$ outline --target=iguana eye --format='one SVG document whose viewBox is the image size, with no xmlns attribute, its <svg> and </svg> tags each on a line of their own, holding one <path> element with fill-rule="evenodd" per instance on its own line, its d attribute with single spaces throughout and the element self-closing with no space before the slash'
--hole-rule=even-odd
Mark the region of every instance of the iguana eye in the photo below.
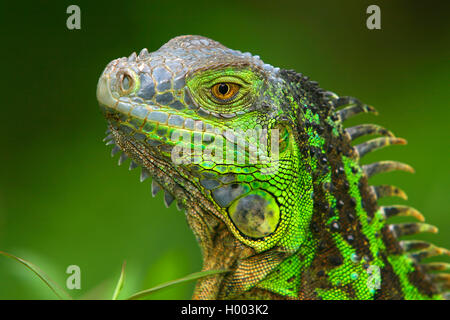
<svg viewBox="0 0 450 320">
<path fill-rule="evenodd" d="M 240 85 L 233 83 L 218 83 L 211 87 L 211 91 L 214 98 L 216 99 L 220 102 L 227 102 L 234 98 L 238 92 L 240 88 Z"/>
</svg>

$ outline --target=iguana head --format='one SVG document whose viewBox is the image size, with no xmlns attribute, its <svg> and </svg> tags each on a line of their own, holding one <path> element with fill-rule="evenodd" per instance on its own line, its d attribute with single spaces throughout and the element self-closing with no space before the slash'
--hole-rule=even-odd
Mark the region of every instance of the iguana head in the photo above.
<svg viewBox="0 0 450 320">
<path fill-rule="evenodd" d="M 154 190 L 163 187 L 167 206 L 174 200 L 187 211 L 189 224 L 200 239 L 212 237 L 218 224 L 223 224 L 240 243 L 259 252 L 278 246 L 291 251 L 296 249 L 301 241 L 312 208 L 310 175 L 306 173 L 300 150 L 301 144 L 296 130 L 297 112 L 291 107 L 295 100 L 287 85 L 282 71 L 262 62 L 259 57 L 226 48 L 218 42 L 199 36 L 182 36 L 173 39 L 152 54 L 143 49 L 139 54 L 114 60 L 108 64 L 99 81 L 97 91 L 98 100 L 109 125 L 109 140 L 114 143 L 135 163 L 143 168 L 143 178 L 150 174 L 154 181 Z M 197 219 L 202 226 L 192 224 Z M 304 219 L 299 219 L 298 214 L 304 215 Z"/>
<path fill-rule="evenodd" d="M 343 129 L 341 122 L 357 113 L 376 111 L 353 97 L 339 97 L 318 87 L 316 83 L 293 71 L 281 70 L 264 63 L 256 56 L 229 49 L 212 40 L 197 36 L 176 37 L 151 54 L 146 50 L 110 62 L 99 79 L 97 94 L 100 106 L 108 122 L 107 144 L 115 144 L 113 152 L 123 151 L 118 163 L 131 157 L 131 168 L 142 166 L 141 181 L 152 175 L 152 194 L 164 188 L 166 206 L 174 201 L 186 211 L 187 220 L 202 248 L 205 269 L 228 269 L 230 273 L 203 279 L 197 284 L 195 298 L 276 297 L 307 298 L 375 298 L 430 297 L 439 291 L 417 264 L 418 258 L 401 252 L 424 247 L 424 257 L 450 252 L 422 242 L 397 242 L 396 237 L 425 231 L 436 232 L 435 226 L 413 223 L 388 225 L 385 221 L 389 216 L 408 215 L 423 220 L 422 214 L 406 206 L 379 207 L 377 203 L 379 197 L 405 194 L 391 186 L 369 186 L 367 178 L 374 174 L 394 170 L 413 171 L 408 165 L 388 160 L 360 167 L 359 158 L 371 151 L 393 144 L 404 144 L 406 140 L 394 137 L 391 132 L 379 126 L 368 124 Z M 381 269 L 382 285 L 378 291 L 367 285 L 371 266 Z M 384 136 L 352 146 L 352 140 L 371 133 Z M 408 281 L 422 289 L 419 295 Z M 448 281 L 448 274 L 437 279 Z"/>
</svg>

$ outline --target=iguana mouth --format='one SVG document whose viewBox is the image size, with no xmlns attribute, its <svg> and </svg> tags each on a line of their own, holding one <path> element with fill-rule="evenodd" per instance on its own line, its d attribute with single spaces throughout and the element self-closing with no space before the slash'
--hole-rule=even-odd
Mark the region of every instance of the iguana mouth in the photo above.
<svg viewBox="0 0 450 320">
<path fill-rule="evenodd" d="M 179 201 L 175 201 L 178 210 L 183 210 L 183 203 L 180 199 L 185 196 L 183 192 L 175 192 L 176 188 L 181 188 L 180 184 L 173 185 L 165 182 L 164 176 L 168 176 L 176 170 L 165 162 L 157 157 L 155 150 L 150 150 L 151 148 L 145 147 L 141 144 L 131 141 L 116 128 L 110 125 L 107 131 L 107 135 L 105 139 L 106 145 L 114 145 L 110 153 L 113 157 L 119 154 L 118 163 L 119 166 L 129 158 L 129 154 L 133 154 L 135 156 L 130 161 L 129 170 L 132 170 L 138 167 L 141 167 L 140 181 L 143 182 L 150 177 L 152 178 L 151 187 L 151 193 L 154 198 L 159 192 L 159 191 L 164 190 L 164 203 L 167 208 L 176 200 L 174 194 L 178 194 Z"/>
</svg>

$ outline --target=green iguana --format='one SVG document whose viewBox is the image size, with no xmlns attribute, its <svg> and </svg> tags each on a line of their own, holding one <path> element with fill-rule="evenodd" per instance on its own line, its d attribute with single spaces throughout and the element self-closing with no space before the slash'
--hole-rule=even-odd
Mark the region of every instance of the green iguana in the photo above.
<svg viewBox="0 0 450 320">
<path fill-rule="evenodd" d="M 180 36 L 171 40 L 152 54 L 145 50 L 114 60 L 108 64 L 98 82 L 97 97 L 102 111 L 108 122 L 107 144 L 113 144 L 112 156 L 122 150 L 118 164 L 131 157 L 130 169 L 142 167 L 141 181 L 152 176 L 152 195 L 164 188 L 166 207 L 175 201 L 178 207 L 185 210 L 188 223 L 199 243 L 203 254 L 203 270 L 226 269 L 230 272 L 198 280 L 193 299 L 441 299 L 449 297 L 449 263 L 421 263 L 422 259 L 443 254 L 449 255 L 449 251 L 423 241 L 399 240 L 402 236 L 425 232 L 437 232 L 437 228 L 423 222 L 424 218 L 417 210 L 406 206 L 379 206 L 376 199 L 388 196 L 407 197 L 401 189 L 388 185 L 371 186 L 367 180 L 373 175 L 394 170 L 413 171 L 409 165 L 393 161 L 384 161 L 362 166 L 358 160 L 369 152 L 390 145 L 407 143 L 379 125 L 364 124 L 344 129 L 342 122 L 358 113 L 376 113 L 375 109 L 351 97 L 341 97 L 332 92 L 323 90 L 307 77 L 292 70 L 284 70 L 264 63 L 258 56 L 229 49 L 217 42 L 200 36 Z M 408 216 L 418 219 L 420 223 L 388 224 L 387 219 L 393 216 Z M 352 140 L 366 135 L 380 136 L 352 147 Z"/>
</svg>

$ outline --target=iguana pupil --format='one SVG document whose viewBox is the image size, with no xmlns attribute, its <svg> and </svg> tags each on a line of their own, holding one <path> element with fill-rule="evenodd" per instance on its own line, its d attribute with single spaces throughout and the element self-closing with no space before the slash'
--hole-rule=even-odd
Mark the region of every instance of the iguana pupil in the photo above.
<svg viewBox="0 0 450 320">
<path fill-rule="evenodd" d="M 227 84 L 222 84 L 224 83 L 220 84 L 218 90 L 219 88 L 219 92 L 223 95 L 225 95 L 229 90 L 229 88 Z"/>
<path fill-rule="evenodd" d="M 407 143 L 382 127 L 368 123 L 344 129 L 343 122 L 358 113 L 375 113 L 375 109 L 351 97 L 343 97 L 320 88 L 317 83 L 292 70 L 283 70 L 264 63 L 258 56 L 230 49 L 213 40 L 198 36 L 181 36 L 173 39 L 152 54 L 146 50 L 109 62 L 98 82 L 97 95 L 101 109 L 108 123 L 107 144 L 113 144 L 112 155 L 122 152 L 119 164 L 130 158 L 130 169 L 142 167 L 141 182 L 152 176 L 152 196 L 163 188 L 165 205 L 170 206 L 174 202 L 185 211 L 187 220 L 202 249 L 204 270 L 227 269 L 229 273 L 209 277 L 198 282 L 193 297 L 199 299 L 447 299 L 450 282 L 447 263 L 424 263 L 422 259 L 444 254 L 449 255 L 449 251 L 423 241 L 398 239 L 403 236 L 424 232 L 437 232 L 436 227 L 423 223 L 390 224 L 389 217 L 408 216 L 423 221 L 423 216 L 415 209 L 401 205 L 379 206 L 377 199 L 389 196 L 407 197 L 401 189 L 388 185 L 370 186 L 368 179 L 376 174 L 393 170 L 414 171 L 409 165 L 393 161 L 383 161 L 361 166 L 359 161 L 365 154 L 389 145 Z M 353 146 L 353 140 L 366 135 L 381 136 Z M 266 136 L 265 148 L 258 148 Z"/>
</svg>

